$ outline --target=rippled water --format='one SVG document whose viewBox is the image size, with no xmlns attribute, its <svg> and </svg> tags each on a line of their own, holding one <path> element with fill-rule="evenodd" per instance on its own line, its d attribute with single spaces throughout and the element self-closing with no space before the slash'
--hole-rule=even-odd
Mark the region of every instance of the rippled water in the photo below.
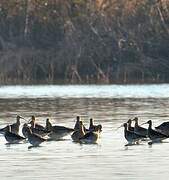
<svg viewBox="0 0 169 180">
<path fill-rule="evenodd" d="M 13 145 L 6 145 L 6 141 L 2 135 L 0 137 L 0 179 L 67 179 L 123 179 L 168 179 L 169 158 L 168 154 L 169 150 L 169 140 L 161 144 L 156 144 L 149 146 L 145 141 L 140 145 L 125 147 L 126 141 L 123 136 L 123 129 L 117 129 L 120 125 L 128 119 L 139 115 L 140 122 L 144 122 L 149 119 L 153 120 L 154 125 L 158 125 L 163 121 L 169 120 L 169 85 L 149 85 L 145 86 L 140 86 L 28 86 L 24 87 L 20 86 L 6 86 L 0 88 L 0 127 L 15 121 L 16 114 L 29 118 L 33 113 L 37 118 L 39 123 L 44 124 L 47 117 L 51 119 L 52 123 L 72 127 L 74 126 L 76 116 L 81 115 L 86 126 L 88 126 L 89 117 L 93 117 L 96 123 L 101 123 L 103 127 L 102 135 L 97 145 L 82 145 L 73 143 L 68 136 L 64 141 L 48 142 L 44 143 L 41 147 L 37 148 L 28 149 L 29 143 Z"/>
</svg>

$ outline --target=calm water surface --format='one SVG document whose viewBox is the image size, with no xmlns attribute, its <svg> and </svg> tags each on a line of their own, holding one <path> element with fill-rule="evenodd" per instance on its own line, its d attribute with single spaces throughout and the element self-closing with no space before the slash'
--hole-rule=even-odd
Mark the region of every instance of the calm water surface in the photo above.
<svg viewBox="0 0 169 180">
<path fill-rule="evenodd" d="M 93 117 L 96 123 L 101 123 L 103 126 L 103 131 L 100 139 L 97 145 L 80 145 L 72 142 L 69 136 L 63 141 L 49 142 L 44 143 L 41 147 L 37 148 L 28 149 L 29 144 L 26 143 L 7 146 L 4 137 L 0 134 L 0 179 L 32 179 L 79 179 L 140 179 L 167 179 L 169 174 L 169 140 L 161 144 L 155 144 L 151 147 L 145 142 L 140 145 L 125 147 L 126 141 L 123 136 L 123 129 L 117 129 L 121 124 L 130 118 L 133 118 L 138 115 L 142 123 L 149 119 L 153 120 L 154 126 L 159 124 L 163 121 L 169 120 L 169 85 L 165 85 L 117 86 L 4 86 L 0 87 L 0 127 L 15 121 L 16 113 L 27 118 L 34 114 L 36 116 L 39 123 L 44 124 L 47 117 L 51 119 L 52 123 L 72 127 L 74 126 L 76 116 L 81 115 L 85 125 L 88 126 L 89 117 Z"/>
</svg>

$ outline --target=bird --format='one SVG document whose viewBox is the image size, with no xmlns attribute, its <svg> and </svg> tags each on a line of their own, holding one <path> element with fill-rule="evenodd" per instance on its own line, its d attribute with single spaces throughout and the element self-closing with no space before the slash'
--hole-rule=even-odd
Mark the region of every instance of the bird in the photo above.
<svg viewBox="0 0 169 180">
<path fill-rule="evenodd" d="M 135 121 L 134 132 L 137 134 L 145 136 L 145 139 L 148 135 L 148 130 L 147 129 L 142 127 L 138 125 L 138 117 L 136 117 L 132 120 Z"/>
<path fill-rule="evenodd" d="M 131 126 L 132 122 L 132 120 L 130 118 L 127 122 L 128 126 L 128 130 L 130 131 L 134 131 L 134 127 Z"/>
<path fill-rule="evenodd" d="M 32 132 L 30 127 L 27 128 L 27 133 L 28 141 L 31 145 L 36 146 L 38 146 L 42 143 L 48 140 L 39 135 Z"/>
<path fill-rule="evenodd" d="M 157 131 L 152 129 L 152 121 L 150 120 L 145 123 L 143 124 L 149 124 L 148 131 L 148 136 L 151 141 L 149 144 L 151 144 L 155 142 L 160 142 L 165 139 L 169 137 L 169 136 L 168 136 Z"/>
<path fill-rule="evenodd" d="M 155 128 L 156 130 L 164 134 L 169 135 L 169 122 L 163 122 L 163 123 L 156 127 Z"/>
<path fill-rule="evenodd" d="M 102 130 L 102 125 L 101 124 L 97 125 L 94 125 L 93 118 L 90 118 L 89 131 L 96 131 L 100 133 Z"/>
<path fill-rule="evenodd" d="M 77 116 L 76 118 L 76 122 L 74 128 L 75 131 L 79 129 L 79 122 L 81 121 L 80 116 Z M 85 132 L 88 132 L 90 130 L 86 129 L 86 128 L 83 123 L 83 128 Z"/>
<path fill-rule="evenodd" d="M 12 133 L 18 134 L 19 133 L 19 129 L 21 122 L 20 124 L 20 119 L 24 119 L 24 118 L 18 115 L 17 115 L 16 119 L 16 123 L 14 123 L 10 125 L 9 124 Z M 8 128 L 8 126 L 5 127 L 1 129 L 0 128 L 0 133 L 5 133 Z"/>
<path fill-rule="evenodd" d="M 83 126 L 83 122 L 82 121 L 78 121 L 77 123 L 76 121 L 76 125 L 79 127 L 77 128 L 76 129 L 72 134 L 71 137 L 74 142 L 79 142 L 80 141 L 80 137 L 81 139 L 85 134 L 84 127 Z"/>
<path fill-rule="evenodd" d="M 124 136 L 125 138 L 128 142 L 130 144 L 138 143 L 140 141 L 138 140 L 142 140 L 144 137 L 144 136 L 134 133 L 134 131 L 132 131 L 128 130 L 128 125 L 129 124 L 125 123 L 122 125 L 124 128 Z"/>
<path fill-rule="evenodd" d="M 84 143 L 88 143 L 92 144 L 93 143 L 97 143 L 97 141 L 99 137 L 99 132 L 97 131 L 89 131 L 91 132 L 87 132 L 84 136 L 79 138 L 80 142 Z"/>
<path fill-rule="evenodd" d="M 11 127 L 12 126 L 8 125 L 5 131 L 5 132 L 4 136 L 7 142 L 10 143 L 18 143 L 24 140 L 25 140 L 25 138 L 19 135 L 12 132 L 11 131 Z"/>
<path fill-rule="evenodd" d="M 52 125 L 50 121 L 49 122 L 49 118 L 46 119 L 46 124 L 45 129 L 49 131 L 52 131 Z"/>
<path fill-rule="evenodd" d="M 51 131 L 47 131 L 46 129 L 44 130 L 36 128 L 31 128 L 32 132 L 37 134 L 43 137 L 49 134 Z"/>
<path fill-rule="evenodd" d="M 25 138 L 28 138 L 28 124 L 26 122 L 24 125 L 23 123 L 22 132 L 22 133 Z"/>
<path fill-rule="evenodd" d="M 71 137 L 74 142 L 87 143 L 97 143 L 97 142 L 99 135 L 100 129 L 97 127 L 94 128 L 93 126 L 93 129 L 86 132 L 85 133 L 83 122 L 78 119 L 78 122 L 77 120 L 75 127 L 76 125 L 76 129 L 71 136 Z"/>
<path fill-rule="evenodd" d="M 43 126 L 37 123 L 36 124 L 35 117 L 36 116 L 32 116 L 31 119 L 32 120 L 28 123 L 32 125 L 30 127 L 32 132 L 38 134 L 42 136 L 44 136 L 48 135 L 49 131 L 46 130 L 46 127 Z"/>
<path fill-rule="evenodd" d="M 75 130 L 71 128 L 69 128 L 62 126 L 53 126 L 49 120 L 50 119 L 46 119 L 46 130 L 51 132 L 47 135 L 52 139 L 54 140 L 58 140 L 74 132 Z"/>
<path fill-rule="evenodd" d="M 75 131 L 79 129 L 80 125 L 79 123 L 80 121 L 80 116 L 77 116 L 76 118 L 76 122 L 74 128 Z"/>
<path fill-rule="evenodd" d="M 27 124 L 31 124 L 31 128 L 35 128 L 41 130 L 45 130 L 45 127 L 37 123 L 36 122 L 36 121 L 34 114 L 31 118 L 31 121 Z"/>
</svg>

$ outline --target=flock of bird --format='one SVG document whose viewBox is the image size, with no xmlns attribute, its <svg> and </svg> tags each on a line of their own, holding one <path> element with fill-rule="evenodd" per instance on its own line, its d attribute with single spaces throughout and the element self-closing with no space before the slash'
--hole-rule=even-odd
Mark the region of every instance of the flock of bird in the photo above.
<svg viewBox="0 0 169 180">
<path fill-rule="evenodd" d="M 7 142 L 11 144 L 15 143 L 19 143 L 23 141 L 29 142 L 33 147 L 38 146 L 42 143 L 46 141 L 56 140 L 60 140 L 66 136 L 71 135 L 72 141 L 80 143 L 97 143 L 98 140 L 102 131 L 102 125 L 94 125 L 92 117 L 90 121 L 88 130 L 84 125 L 83 122 L 80 118 L 80 116 L 77 116 L 76 121 L 74 128 L 65 127 L 65 126 L 52 125 L 49 119 L 46 119 L 46 124 L 44 127 L 36 122 L 35 116 L 32 116 L 28 122 L 23 124 L 22 128 L 22 132 L 23 136 L 20 136 L 19 133 L 21 125 L 21 119 L 25 119 L 22 117 L 17 115 L 16 119 L 16 123 L 11 124 L 4 127 L 0 129 L 0 133 L 3 134 Z M 124 127 L 124 138 L 128 141 L 128 145 L 135 144 L 139 144 L 139 142 L 147 140 L 150 145 L 154 143 L 160 142 L 165 139 L 169 138 L 169 122 L 164 122 L 153 130 L 152 125 L 152 121 L 150 120 L 142 124 L 149 124 L 147 129 L 139 125 L 137 116 L 132 120 L 130 119 L 119 127 Z M 135 122 L 134 126 L 132 126 L 132 122 Z"/>
<path fill-rule="evenodd" d="M 100 125 L 94 125 L 93 120 L 91 117 L 89 126 L 88 130 L 84 125 L 80 118 L 80 116 L 77 116 L 77 119 L 74 128 L 71 128 L 63 126 L 52 125 L 49 119 L 46 119 L 46 126 L 39 125 L 36 121 L 35 116 L 32 116 L 30 120 L 26 123 L 23 124 L 22 128 L 22 132 L 23 136 L 20 136 L 19 133 L 21 125 L 21 119 L 25 119 L 22 117 L 17 115 L 16 119 L 16 123 L 11 124 L 4 127 L 0 129 L 0 133 L 3 134 L 7 142 L 8 143 L 12 144 L 19 143 L 24 141 L 29 142 L 32 146 L 29 147 L 35 147 L 46 141 L 57 140 L 59 140 L 63 138 L 68 135 L 71 135 L 71 137 L 74 142 L 85 143 L 97 143 L 97 141 L 102 130 L 102 126 Z"/>
<path fill-rule="evenodd" d="M 169 122 L 164 122 L 158 126 L 153 129 L 152 126 L 152 121 L 150 120 L 144 123 L 140 125 L 138 124 L 138 119 L 136 116 L 133 120 L 129 119 L 126 123 L 123 124 L 119 127 L 124 127 L 124 134 L 125 138 L 128 142 L 127 146 L 128 145 L 135 144 L 139 144 L 140 141 L 143 141 L 148 140 L 148 144 L 151 145 L 154 143 L 158 143 L 163 141 L 162 140 L 169 138 Z M 148 128 L 147 129 L 141 126 L 141 125 L 148 124 Z M 132 122 L 135 122 L 135 125 L 133 126 L 132 127 Z"/>
</svg>

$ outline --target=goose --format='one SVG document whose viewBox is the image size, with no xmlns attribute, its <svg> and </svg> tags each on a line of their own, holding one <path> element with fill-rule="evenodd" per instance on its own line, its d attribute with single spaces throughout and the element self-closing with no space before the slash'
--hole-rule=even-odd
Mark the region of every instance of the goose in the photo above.
<svg viewBox="0 0 169 180">
<path fill-rule="evenodd" d="M 10 125 L 9 124 L 12 133 L 18 134 L 19 133 L 19 129 L 21 122 L 20 124 L 20 119 L 24 119 L 24 118 L 18 115 L 17 115 L 16 119 L 16 123 L 14 123 Z M 1 129 L 0 128 L 0 133 L 5 133 L 8 128 L 9 130 L 9 127 L 7 126 L 5 127 Z"/>
<path fill-rule="evenodd" d="M 48 118 L 46 121 L 46 130 L 51 132 L 47 135 L 52 139 L 55 140 L 58 140 L 74 132 L 74 129 L 65 127 L 63 126 L 53 126 L 49 120 Z"/>
<path fill-rule="evenodd" d="M 11 131 L 11 127 L 9 124 L 6 129 L 6 131 L 4 135 L 5 138 L 8 143 L 18 143 L 24 140 L 25 140 L 25 138 L 19 135 L 12 132 Z"/>
</svg>

